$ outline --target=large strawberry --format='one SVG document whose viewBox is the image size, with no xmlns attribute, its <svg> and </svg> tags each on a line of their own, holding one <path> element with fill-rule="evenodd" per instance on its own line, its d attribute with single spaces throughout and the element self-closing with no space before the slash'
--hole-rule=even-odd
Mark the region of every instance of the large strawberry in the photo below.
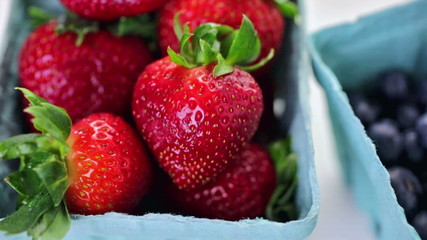
<svg viewBox="0 0 427 240">
<path fill-rule="evenodd" d="M 139 75 L 151 60 L 151 55 L 145 44 L 138 37 L 118 37 L 105 30 L 96 30 L 96 24 L 92 24 L 90 28 L 82 28 L 82 34 L 78 34 L 59 27 L 64 26 L 75 28 L 75 23 L 71 22 L 58 23 L 58 21 L 53 21 L 38 28 L 30 34 L 22 49 L 19 64 L 19 72 L 22 86 L 32 91 L 56 105 L 65 108 L 74 121 L 95 112 L 109 112 L 122 115 L 130 111 L 131 94 L 135 83 Z M 60 35 L 56 30 L 62 30 Z"/>
<path fill-rule="evenodd" d="M 20 135 L 6 140 L 0 143 L 0 160 L 4 160 L 21 157 L 21 168 L 7 177 L 6 181 L 19 193 L 20 209 L 0 222 L 0 229 L 9 233 L 14 234 L 26 231 L 34 239 L 60 239 L 66 234 L 71 224 L 71 220 L 68 212 L 83 214 L 98 214 L 111 211 L 124 212 L 130 212 L 147 192 L 152 182 L 152 167 L 142 143 L 131 127 L 119 117 L 106 113 L 92 114 L 71 127 L 71 120 L 64 109 L 55 106 L 26 89 L 20 89 L 31 104 L 25 111 L 34 116 L 34 127 L 43 133 Z"/>
<path fill-rule="evenodd" d="M 93 0 L 60 0 L 64 5 L 72 11 L 83 17 L 90 19 L 101 20 L 107 21 L 119 19 L 121 17 L 127 17 L 145 13 L 149 12 L 158 8 L 164 5 L 167 0 L 139 0 L 125 1 L 109 0 L 105 1 Z"/>
<path fill-rule="evenodd" d="M 246 145 L 244 149 L 239 155 L 235 162 L 230 165 L 226 170 L 207 184 L 199 188 L 188 191 L 179 190 L 173 183 L 168 186 L 169 198 L 177 207 L 181 213 L 199 217 L 213 218 L 229 220 L 238 220 L 248 218 L 262 217 L 266 209 L 267 204 L 276 186 L 276 172 L 273 164 L 267 151 L 255 144 L 251 143 Z"/>
<path fill-rule="evenodd" d="M 162 9 L 160 17 L 158 30 L 159 38 L 159 43 L 164 55 L 169 45 L 173 50 L 178 50 L 180 45 L 179 40 L 173 33 L 174 25 L 174 17 L 177 13 L 181 13 L 178 19 L 183 23 L 188 23 L 190 30 L 194 30 L 198 26 L 205 23 L 210 22 L 227 25 L 236 28 L 240 25 L 242 15 L 246 15 L 252 22 L 261 40 L 262 44 L 260 57 L 266 57 L 271 48 L 277 50 L 280 46 L 284 31 L 285 22 L 279 8 L 273 0 L 181 0 L 172 0 Z"/>
<path fill-rule="evenodd" d="M 169 56 L 150 64 L 140 77 L 135 87 L 133 98 L 133 114 L 139 130 L 154 153 L 157 159 L 179 188 L 190 189 L 203 185 L 216 175 L 224 170 L 229 163 L 233 161 L 238 152 L 242 150 L 244 144 L 250 140 L 258 126 L 260 117 L 263 110 L 263 103 L 261 91 L 258 85 L 251 75 L 242 69 L 252 69 L 261 65 L 265 62 L 247 68 L 243 66 L 259 56 L 260 42 L 250 21 L 245 17 L 239 30 L 234 30 L 229 27 L 215 24 L 205 24 L 196 29 L 194 34 L 190 34 L 186 25 L 182 33 L 179 26 L 177 33 L 182 36 L 181 51 L 181 56 L 169 48 Z"/>
</svg>

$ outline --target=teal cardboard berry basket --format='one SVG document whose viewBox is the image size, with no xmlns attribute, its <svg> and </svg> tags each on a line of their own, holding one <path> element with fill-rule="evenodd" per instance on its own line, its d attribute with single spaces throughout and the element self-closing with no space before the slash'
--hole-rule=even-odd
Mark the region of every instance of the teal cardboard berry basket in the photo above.
<svg viewBox="0 0 427 240">
<path fill-rule="evenodd" d="M 309 114 L 308 98 L 303 97 L 308 95 L 307 73 L 308 59 L 303 43 L 304 38 L 301 27 L 290 24 L 288 28 L 282 55 L 277 64 L 275 75 L 279 83 L 276 95 L 286 102 L 285 114 L 281 116 L 282 127 L 276 130 L 284 134 L 288 132 L 293 141 L 293 150 L 298 154 L 298 185 L 296 193 L 296 201 L 299 219 L 285 223 L 275 222 L 261 218 L 248 220 L 232 221 L 214 220 L 168 214 L 149 213 L 139 216 L 115 213 L 110 213 L 103 215 L 89 216 L 73 215 L 71 229 L 64 239 L 107 239 L 111 240 L 128 239 L 148 239 L 152 240 L 163 239 L 203 239 L 207 240 L 214 239 L 242 239 L 246 240 L 257 239 L 290 239 L 294 240 L 305 239 L 313 230 L 317 221 L 320 203 L 319 196 L 319 190 L 315 171 Z M 13 88 L 17 85 L 17 57 L 22 43 L 29 31 L 28 20 L 25 11 L 28 5 L 28 1 L 22 0 L 10 0 L 12 13 L 8 21 L 7 32 L 0 50 L 0 111 L 0 140 L 22 132 L 21 109 L 19 105 L 19 96 Z M 11 190 L 3 181 L 0 185 L 0 218 L 14 212 L 15 200 Z M 35 1 L 33 2 L 54 11 L 62 11 L 57 1 L 46 1 Z M 4 178 L 16 165 L 8 163 L 0 163 L 0 177 Z M 0 232 L 0 239 L 29 239 L 25 234 L 6 236 Z"/>
<path fill-rule="evenodd" d="M 313 35 L 309 44 L 311 49 L 313 69 L 319 82 L 325 90 L 339 157 L 345 180 L 353 192 L 357 203 L 362 210 L 366 212 L 372 223 L 372 227 L 379 239 L 387 240 L 420 239 L 413 227 L 407 222 L 403 209 L 398 204 L 394 191 L 391 186 L 389 174 L 380 161 L 373 142 L 367 135 L 362 123 L 355 115 L 350 105 L 346 94 L 343 89 L 349 90 L 365 86 L 367 82 L 373 80 L 383 71 L 389 69 L 399 69 L 415 74 L 415 78 L 427 77 L 427 53 L 426 49 L 427 43 L 427 1 L 416 1 L 406 5 L 394 8 L 362 18 L 354 23 L 342 25 L 324 30 Z"/>
</svg>

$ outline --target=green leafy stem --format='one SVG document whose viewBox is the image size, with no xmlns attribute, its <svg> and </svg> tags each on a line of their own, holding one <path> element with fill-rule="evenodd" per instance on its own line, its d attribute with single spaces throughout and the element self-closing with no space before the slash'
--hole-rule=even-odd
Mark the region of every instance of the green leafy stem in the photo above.
<svg viewBox="0 0 427 240">
<path fill-rule="evenodd" d="M 0 142 L 0 160 L 6 160 L 20 158 L 21 162 L 20 169 L 12 173 L 5 179 L 19 194 L 19 209 L 11 215 L 0 221 L 0 231 L 4 231 L 8 234 L 17 234 L 26 231 L 28 235 L 35 239 L 51 240 L 64 238 L 71 225 L 71 219 L 63 199 L 69 185 L 65 157 L 70 150 L 66 143 L 71 129 L 71 120 L 64 109 L 55 106 L 26 89 L 18 88 L 30 102 L 30 106 L 24 110 L 34 116 L 33 120 L 34 126 L 41 134 L 34 133 L 15 136 Z"/>
<path fill-rule="evenodd" d="M 269 147 L 269 151 L 276 168 L 277 180 L 277 186 L 270 199 L 265 214 L 267 218 L 274 221 L 283 222 L 291 221 L 296 219 L 298 214 L 295 202 L 295 192 L 298 184 L 297 171 L 297 155 L 292 151 L 291 144 L 291 138 L 280 140 L 271 144 Z"/>
</svg>

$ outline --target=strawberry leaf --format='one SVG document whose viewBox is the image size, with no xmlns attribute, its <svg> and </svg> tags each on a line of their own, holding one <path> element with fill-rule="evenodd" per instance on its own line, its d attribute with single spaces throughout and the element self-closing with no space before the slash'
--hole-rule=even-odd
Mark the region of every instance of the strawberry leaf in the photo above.
<svg viewBox="0 0 427 240">
<path fill-rule="evenodd" d="M 202 59 L 201 58 L 202 63 L 206 65 L 217 60 L 217 55 L 218 57 L 219 52 L 212 47 L 209 43 L 202 39 L 200 39 L 200 44 L 199 42 L 201 52 L 202 54 L 200 55 Z"/>
<path fill-rule="evenodd" d="M 253 61 L 259 56 L 261 48 L 261 42 L 257 35 L 254 27 L 251 21 L 244 15 L 242 23 L 231 45 L 226 58 L 227 63 L 231 65 L 244 64 L 249 63 Z"/>
<path fill-rule="evenodd" d="M 291 0 L 274 0 L 274 1 L 277 5 L 281 11 L 281 12 L 283 15 L 284 16 L 293 19 L 298 15 L 298 9 L 295 3 L 290 1 Z"/>
<path fill-rule="evenodd" d="M 28 235 L 32 236 L 33 238 L 37 239 L 42 237 L 45 240 L 52 240 L 61 239 L 65 236 L 69 229 L 71 225 L 71 219 L 68 213 L 66 206 L 63 201 L 59 206 L 49 209 L 39 220 L 32 228 L 28 230 Z"/>
<path fill-rule="evenodd" d="M 185 26 L 183 27 L 182 23 L 181 23 L 179 18 L 181 14 L 181 12 L 179 12 L 175 14 L 174 19 L 174 24 L 173 28 L 177 39 L 181 40 L 183 36 L 185 30 Z M 187 29 L 188 31 L 188 25 L 186 25 Z"/>
<path fill-rule="evenodd" d="M 274 52 L 275 52 L 273 48 L 272 48 L 267 56 L 259 61 L 259 62 L 253 65 L 247 66 L 242 65 L 238 65 L 238 67 L 246 71 L 250 72 L 256 70 L 260 68 L 269 62 L 274 56 Z"/>
<path fill-rule="evenodd" d="M 41 151 L 33 154 L 25 159 L 25 164 L 23 169 L 8 176 L 6 180 L 19 194 L 31 197 L 42 191 L 47 191 L 51 196 L 55 206 L 59 205 L 68 186 L 68 182 L 67 171 L 65 163 L 58 161 L 56 155 L 51 153 Z"/>
<path fill-rule="evenodd" d="M 24 88 L 14 88 L 21 91 L 24 95 L 26 99 L 30 102 L 30 106 L 41 106 L 43 102 L 44 103 L 48 103 L 48 101 L 38 96 L 29 90 Z"/>
<path fill-rule="evenodd" d="M 34 29 L 42 25 L 47 23 L 56 17 L 55 16 L 55 15 L 45 10 L 38 7 L 32 6 L 31 5 L 28 9 L 28 14 L 30 18 L 30 28 L 33 29 Z"/>
<path fill-rule="evenodd" d="M 222 55 L 223 56 L 227 56 L 229 52 L 231 46 L 238 33 L 238 31 L 236 30 L 233 31 L 229 33 L 231 34 L 229 34 L 225 37 L 223 41 L 221 41 L 220 51 Z"/>
<path fill-rule="evenodd" d="M 13 137 L 12 137 L 1 142 L 0 143 L 0 160 L 7 160 L 16 158 L 24 154 L 24 148 L 20 148 L 29 144 L 34 144 L 34 141 L 38 138 L 43 137 L 43 135 L 39 134 L 23 134 L 25 135 L 20 135 Z"/>
<path fill-rule="evenodd" d="M 67 171 L 66 167 L 64 163 L 57 160 L 55 155 L 48 153 L 44 153 L 40 152 L 38 156 L 41 160 L 42 158 L 44 162 L 38 165 L 37 167 L 33 168 L 33 171 L 37 173 L 38 176 L 45 186 L 51 197 L 55 206 L 59 205 L 68 187 L 68 180 Z"/>
<path fill-rule="evenodd" d="M 269 146 L 270 157 L 272 158 L 276 168 L 277 180 L 277 186 L 271 197 L 266 210 L 266 217 L 271 220 L 282 222 L 293 220 L 297 218 L 297 213 L 294 201 L 296 188 L 298 183 L 297 172 L 297 156 L 292 151 L 290 138 L 275 142 Z"/>
<path fill-rule="evenodd" d="M 111 30 L 118 36 L 130 36 L 130 35 L 142 37 L 146 39 L 156 35 L 156 24 L 154 20 L 147 14 L 143 14 L 135 17 L 126 17 L 120 18 L 117 24 L 111 26 Z"/>
<path fill-rule="evenodd" d="M 30 91 L 26 89 L 21 88 L 17 88 L 23 93 L 26 98 L 30 101 L 30 106 L 24 110 L 34 116 L 33 122 L 36 129 L 40 131 L 44 134 L 50 135 L 60 141 L 64 143 L 67 139 L 71 130 L 71 119 L 63 108 L 58 107 L 47 102 L 46 100 L 39 97 Z"/>
<path fill-rule="evenodd" d="M 188 24 L 182 25 L 179 19 L 180 12 L 174 16 L 174 28 L 176 35 L 181 40 L 180 50 L 180 54 L 176 53 L 172 49 L 168 48 L 168 53 L 172 61 L 179 65 L 189 68 L 200 66 L 205 66 L 213 63 L 217 63 L 214 69 L 214 75 L 219 76 L 234 72 L 234 66 L 249 70 L 254 70 L 266 64 L 274 56 L 274 50 L 265 58 L 258 63 L 251 66 L 247 65 L 257 59 L 261 50 L 261 42 L 250 20 L 244 15 L 240 29 L 236 30 L 228 26 L 214 23 L 209 23 L 203 24 L 196 28 L 193 34 L 190 34 Z"/>
<path fill-rule="evenodd" d="M 168 54 L 171 59 L 171 61 L 177 64 L 185 67 L 190 68 L 191 66 L 187 61 L 187 59 L 182 56 L 183 55 L 177 54 L 173 49 L 169 47 L 167 50 Z"/>
<path fill-rule="evenodd" d="M 11 174 L 5 179 L 7 183 L 21 195 L 22 195 L 24 199 L 27 199 L 27 197 L 33 197 L 37 195 L 39 193 L 45 190 L 45 189 L 42 182 L 38 176 L 37 173 L 30 169 L 22 169 Z"/>
<path fill-rule="evenodd" d="M 234 71 L 234 67 L 230 65 L 226 62 L 222 56 L 223 55 L 218 54 L 217 56 L 218 62 L 219 63 L 215 66 L 213 70 L 213 74 L 216 76 L 221 76 L 230 73 Z"/>
<path fill-rule="evenodd" d="M 194 52 L 191 41 L 190 40 L 193 35 L 187 32 L 185 32 L 181 40 L 180 50 L 180 54 L 186 61 L 191 63 L 195 61 L 193 59 L 194 53 Z M 179 65 L 183 65 L 178 63 L 177 63 Z"/>
<path fill-rule="evenodd" d="M 8 234 L 17 234 L 25 231 L 31 228 L 45 212 L 49 210 L 53 205 L 51 198 L 48 193 L 44 192 L 40 192 L 30 203 L 26 204 L 19 208 L 16 212 L 11 215 L 0 221 L 0 230 L 4 231 Z"/>
<path fill-rule="evenodd" d="M 219 25 L 211 23 L 207 23 L 209 24 L 204 24 L 199 27 L 194 31 L 193 43 L 196 47 L 198 45 L 201 39 L 205 40 L 207 42 L 211 45 L 216 41 L 218 33 L 217 27 L 221 25 Z"/>
<path fill-rule="evenodd" d="M 111 32 L 115 35 L 119 37 L 128 36 L 137 36 L 143 38 L 151 51 L 156 52 L 157 48 L 158 39 L 156 30 L 157 28 L 157 24 L 153 15 L 147 14 L 143 14 L 133 17 L 121 17 L 118 21 L 109 23 L 108 24 L 104 23 L 103 25 Z"/>
<path fill-rule="evenodd" d="M 4 231 L 9 234 L 17 234 L 25 231 L 35 239 L 41 238 L 45 240 L 63 238 L 69 229 L 71 224 L 70 217 L 63 200 L 64 195 L 68 187 L 68 175 L 65 162 L 65 158 L 70 149 L 66 143 L 71 129 L 71 121 L 65 110 L 55 106 L 26 89 L 18 88 L 31 103 L 26 110 L 36 118 L 33 119 L 36 129 L 40 130 L 43 134 L 29 134 L 17 136 L 0 142 L 0 160 L 20 157 L 21 163 L 19 170 L 9 175 L 6 180 L 19 194 L 19 209 L 13 214 L 0 221 L 0 231 Z"/>
</svg>

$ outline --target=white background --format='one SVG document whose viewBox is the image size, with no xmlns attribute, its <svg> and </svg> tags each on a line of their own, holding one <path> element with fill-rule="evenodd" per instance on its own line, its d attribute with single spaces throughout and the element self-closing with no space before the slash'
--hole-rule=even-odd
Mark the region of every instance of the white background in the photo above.
<svg viewBox="0 0 427 240">
<path fill-rule="evenodd" d="M 310 99 L 312 111 L 313 136 L 314 138 L 315 156 L 319 181 L 321 190 L 321 207 L 318 225 L 309 240 L 373 240 L 374 238 L 370 229 L 368 223 L 363 214 L 358 211 L 354 205 L 350 193 L 343 184 L 334 146 L 334 143 L 323 92 L 312 76 L 310 82 L 311 92 Z M 307 24 L 308 32 L 311 33 L 332 25 L 356 20 L 358 16 L 372 13 L 393 6 L 408 2 L 408 0 L 305 0 L 307 9 Z M 12 0 L 0 0 L 0 47 L 3 44 L 6 21 L 9 15 L 8 9 Z"/>
</svg>

